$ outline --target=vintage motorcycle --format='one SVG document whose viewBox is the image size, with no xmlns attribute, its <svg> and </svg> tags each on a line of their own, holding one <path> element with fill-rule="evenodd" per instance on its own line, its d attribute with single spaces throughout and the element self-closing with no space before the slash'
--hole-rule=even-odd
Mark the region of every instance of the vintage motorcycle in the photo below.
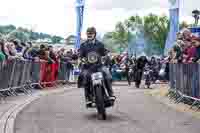
<svg viewBox="0 0 200 133">
<path fill-rule="evenodd" d="M 90 74 L 91 75 L 89 80 L 87 80 L 89 85 L 90 85 L 90 90 L 92 93 L 91 95 L 92 99 L 92 103 L 88 105 L 87 104 L 87 108 L 96 108 L 98 113 L 99 119 L 106 120 L 107 115 L 106 114 L 106 108 L 108 108 L 114 106 L 114 105 L 116 98 L 111 100 L 110 101 L 109 96 L 107 90 L 105 86 L 105 80 L 104 73 L 101 71 L 103 63 L 102 57 L 97 54 L 99 53 L 94 52 L 90 52 L 85 60 L 83 61 L 84 63 L 85 64 L 89 66 L 89 70 Z M 104 69 L 106 69 L 105 67 Z M 107 69 L 109 69 L 108 67 Z"/>
</svg>

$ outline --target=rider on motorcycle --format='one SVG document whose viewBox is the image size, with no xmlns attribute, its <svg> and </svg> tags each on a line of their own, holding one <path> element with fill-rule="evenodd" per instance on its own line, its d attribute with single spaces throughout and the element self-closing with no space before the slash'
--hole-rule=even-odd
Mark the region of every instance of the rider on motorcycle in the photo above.
<svg viewBox="0 0 200 133">
<path fill-rule="evenodd" d="M 139 88 L 141 83 L 142 79 L 143 72 L 145 67 L 148 62 L 147 57 L 146 56 L 143 56 L 139 57 L 136 61 L 135 70 L 136 68 L 134 75 L 134 79 L 136 88 Z"/>
<path fill-rule="evenodd" d="M 155 83 L 158 78 L 159 67 L 155 57 L 152 57 L 150 62 L 149 63 L 151 70 L 153 71 L 151 77 L 152 75 L 153 82 Z"/>
<path fill-rule="evenodd" d="M 125 67 L 125 75 L 127 79 L 129 85 L 131 85 L 131 73 L 129 73 L 130 69 L 133 64 L 133 62 L 132 61 L 128 55 L 127 53 L 124 63 Z"/>
<path fill-rule="evenodd" d="M 149 63 L 149 64 L 152 69 L 156 68 L 157 64 L 156 59 L 153 55 L 153 57 L 151 57 L 151 59 Z"/>
<path fill-rule="evenodd" d="M 108 51 L 104 48 L 104 44 L 97 40 L 96 37 L 96 29 L 93 27 L 91 27 L 87 29 L 87 40 L 83 43 L 81 45 L 79 50 L 80 54 L 80 56 L 81 60 L 85 58 L 87 58 L 88 53 L 93 51 L 98 53 L 101 57 L 106 56 L 107 52 Z M 78 87 L 84 87 L 85 89 L 85 93 L 86 103 L 87 105 L 92 103 L 92 97 L 90 85 L 89 83 L 91 78 L 91 74 L 90 71 L 89 71 L 92 66 L 85 64 L 81 66 L 81 72 L 79 76 L 78 83 Z M 99 68 L 101 68 L 101 72 L 103 72 L 105 79 L 105 86 L 107 90 L 111 100 L 115 98 L 113 94 L 112 85 L 111 80 L 112 82 L 112 77 L 109 71 L 109 69 L 105 69 L 105 68 L 103 65 Z M 102 62 L 98 63 L 101 64 L 101 63 Z"/>
</svg>

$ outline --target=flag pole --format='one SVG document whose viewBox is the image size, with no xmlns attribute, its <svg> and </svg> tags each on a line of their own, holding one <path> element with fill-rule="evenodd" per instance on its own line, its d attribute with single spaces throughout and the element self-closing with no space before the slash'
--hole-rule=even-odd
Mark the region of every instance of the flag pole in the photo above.
<svg viewBox="0 0 200 133">
<path fill-rule="evenodd" d="M 84 12 L 85 0 L 76 0 L 76 5 L 75 3 L 76 9 L 77 18 L 76 20 L 77 24 L 76 22 L 76 42 L 74 48 L 75 46 L 75 50 L 78 50 L 80 48 L 81 40 L 81 33 L 83 25 L 83 16 Z"/>
<path fill-rule="evenodd" d="M 180 6 L 180 0 L 169 0 L 170 6 L 169 10 L 170 20 L 170 27 L 167 39 L 166 40 L 164 54 L 167 55 L 169 50 L 173 47 L 174 43 L 176 40 L 176 35 L 179 30 L 179 22 Z"/>
</svg>

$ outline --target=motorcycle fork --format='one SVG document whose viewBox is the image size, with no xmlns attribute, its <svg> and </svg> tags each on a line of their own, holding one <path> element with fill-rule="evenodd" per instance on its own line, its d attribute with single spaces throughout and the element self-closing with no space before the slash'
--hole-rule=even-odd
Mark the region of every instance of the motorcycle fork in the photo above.
<svg viewBox="0 0 200 133">
<path fill-rule="evenodd" d="M 109 94 L 104 82 L 106 82 L 102 80 L 102 88 L 103 86 L 102 90 L 103 88 L 103 93 L 106 95 L 104 95 L 107 99 L 109 96 Z M 91 82 L 91 86 L 92 90 L 91 90 L 93 95 L 93 99 L 95 102 L 95 96 L 96 94 L 94 90 L 94 87 Z"/>
<path fill-rule="evenodd" d="M 106 98 L 110 97 L 109 96 L 108 90 L 105 85 L 105 81 L 102 81 L 102 85 L 104 89 L 105 90 L 103 90 Z M 105 80 L 105 79 L 104 78 L 104 80 Z"/>
</svg>

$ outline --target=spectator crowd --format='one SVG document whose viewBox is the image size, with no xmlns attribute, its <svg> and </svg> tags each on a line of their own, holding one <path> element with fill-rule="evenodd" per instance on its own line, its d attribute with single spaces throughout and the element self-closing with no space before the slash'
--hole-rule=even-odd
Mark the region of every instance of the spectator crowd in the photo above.
<svg viewBox="0 0 200 133">
<path fill-rule="evenodd" d="M 14 40 L 5 41 L 4 39 L 0 39 L 0 63 L 5 65 L 4 66 L 8 65 L 10 61 L 15 60 L 21 60 L 25 61 L 34 62 L 44 63 L 43 67 L 40 69 L 44 68 L 43 73 L 42 82 L 49 82 L 53 81 L 58 80 L 59 68 L 61 67 L 65 67 L 66 73 L 64 76 L 65 81 L 64 79 L 63 83 L 67 83 L 69 81 L 70 73 L 74 68 L 74 65 L 77 64 L 78 56 L 77 51 L 76 53 L 73 49 L 68 50 L 63 46 L 62 48 L 58 49 L 56 49 L 51 45 L 42 44 L 38 45 L 34 45 L 30 42 L 25 43 L 20 41 Z M 64 66 L 62 65 L 60 64 L 64 64 Z"/>
<path fill-rule="evenodd" d="M 200 63 L 200 38 L 194 34 L 188 29 L 183 29 L 183 30 L 177 33 L 177 39 L 174 46 L 173 47 L 170 51 L 169 54 L 169 58 L 168 58 L 171 63 Z"/>
<path fill-rule="evenodd" d="M 11 40 L 7 41 L 0 39 L 0 61 L 2 64 L 6 64 L 10 61 L 16 59 L 32 62 L 36 62 L 45 63 L 41 69 L 45 69 L 43 71 L 42 79 L 41 77 L 42 82 L 51 82 L 59 80 L 58 75 L 59 75 L 65 79 L 62 83 L 67 83 L 69 80 L 70 74 L 74 69 L 76 64 L 77 68 L 78 68 L 79 63 L 78 58 L 78 52 L 71 49 L 67 50 L 64 46 L 59 49 L 55 49 L 53 45 L 49 45 L 45 44 L 35 45 L 30 42 L 26 42 L 26 43 L 15 40 Z M 177 43 L 170 52 L 169 58 L 170 62 L 185 62 L 198 61 L 200 58 L 200 42 L 198 38 L 193 36 L 189 30 L 184 30 L 184 32 L 177 34 L 178 38 Z M 133 74 L 136 70 L 136 64 L 143 64 L 134 56 L 129 57 L 128 53 L 122 53 L 124 54 L 114 55 L 108 54 L 104 64 L 109 67 L 113 77 L 113 80 L 122 80 L 122 77 L 126 77 L 130 86 L 130 83 L 133 77 L 130 73 L 131 68 Z M 153 57 L 148 60 L 148 64 L 156 71 L 158 78 L 158 74 L 162 67 L 162 62 L 164 62 L 164 58 L 157 58 Z M 64 74 L 61 72 L 59 73 L 60 67 L 66 73 Z M 118 70 L 122 70 L 124 75 L 119 74 Z M 143 68 L 146 65 L 142 65 Z"/>
</svg>

